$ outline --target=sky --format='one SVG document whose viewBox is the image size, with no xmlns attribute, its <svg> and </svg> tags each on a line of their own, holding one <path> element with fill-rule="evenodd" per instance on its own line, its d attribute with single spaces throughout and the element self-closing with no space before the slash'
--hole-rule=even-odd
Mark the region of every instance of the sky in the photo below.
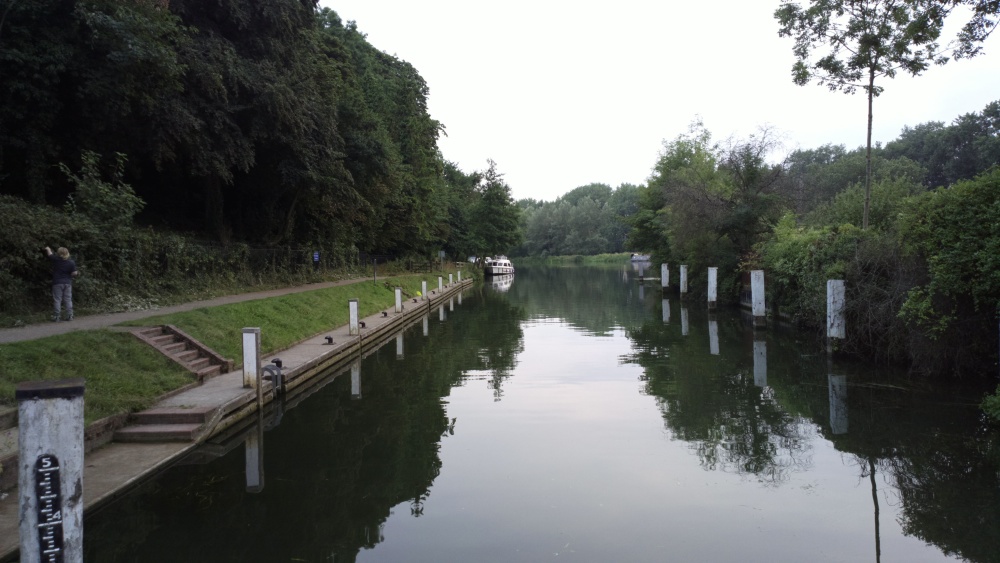
<svg viewBox="0 0 1000 563">
<path fill-rule="evenodd" d="M 593 183 L 645 184 L 665 142 L 686 133 L 692 121 L 700 118 L 715 140 L 745 137 L 766 126 L 782 138 L 780 158 L 792 150 L 815 148 L 831 142 L 853 148 L 865 145 L 867 102 L 863 92 L 847 95 L 816 84 L 797 86 L 791 82 L 792 38 L 778 38 L 778 25 L 772 14 L 781 0 L 737 0 L 706 2 L 683 0 L 617 0 L 611 3 L 552 0 L 506 0 L 498 2 L 458 0 L 321 0 L 321 5 L 335 10 L 345 22 L 353 20 L 372 46 L 412 64 L 429 85 L 428 113 L 446 127 L 438 145 L 444 157 L 467 173 L 488 168 L 488 159 L 495 161 L 514 197 L 551 201 L 577 187 Z M 906 127 L 932 121 L 951 122 L 960 115 L 980 111 L 991 101 L 1000 100 L 1000 35 L 986 41 L 984 56 L 933 67 L 918 77 L 899 75 L 882 83 L 886 91 L 875 100 L 873 141 L 890 142 Z"/>
</svg>

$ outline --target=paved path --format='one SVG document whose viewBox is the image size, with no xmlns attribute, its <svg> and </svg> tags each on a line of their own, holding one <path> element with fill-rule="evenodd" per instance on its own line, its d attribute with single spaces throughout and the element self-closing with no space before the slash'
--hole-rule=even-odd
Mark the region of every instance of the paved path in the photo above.
<svg viewBox="0 0 1000 563">
<path fill-rule="evenodd" d="M 315 290 L 365 281 L 372 278 L 364 277 L 328 282 L 316 283 L 265 291 L 225 296 L 199 301 L 153 309 L 117 313 L 83 316 L 79 316 L 68 322 L 52 322 L 29 325 L 22 327 L 0 329 L 0 343 L 6 343 L 30 340 L 82 330 L 90 330 L 110 327 L 120 323 L 149 317 L 239 302 L 247 301 Z"/>
</svg>

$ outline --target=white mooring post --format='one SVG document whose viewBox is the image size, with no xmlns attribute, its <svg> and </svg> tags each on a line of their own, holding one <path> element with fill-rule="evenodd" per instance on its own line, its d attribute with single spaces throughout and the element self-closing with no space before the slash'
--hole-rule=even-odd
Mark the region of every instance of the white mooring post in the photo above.
<svg viewBox="0 0 1000 563">
<path fill-rule="evenodd" d="M 682 299 L 686 298 L 688 291 L 688 269 L 687 265 L 680 265 L 680 295 Z"/>
<path fill-rule="evenodd" d="M 395 287 L 395 313 L 399 314 L 403 312 L 402 297 L 402 291 L 400 287 Z"/>
<path fill-rule="evenodd" d="M 360 334 L 359 321 L 359 307 L 358 298 L 349 299 L 349 334 L 352 336 L 356 336 Z"/>
<path fill-rule="evenodd" d="M 257 389 L 261 373 L 260 344 L 260 327 L 244 327 L 242 331 L 243 357 L 243 387 L 248 388 Z"/>
<path fill-rule="evenodd" d="M 25 382 L 17 384 L 14 395 L 18 403 L 18 471 L 20 562 L 25 563 L 39 563 L 53 561 L 78 563 L 83 561 L 84 396 L 85 381 L 80 378 L 54 381 Z"/>
<path fill-rule="evenodd" d="M 661 289 L 665 291 L 669 285 L 669 267 L 667 263 L 663 263 L 661 266 Z"/>
<path fill-rule="evenodd" d="M 708 295 L 707 299 L 708 303 L 708 309 L 712 310 L 716 309 L 717 303 L 717 279 L 718 267 L 710 267 L 708 270 Z"/>
<path fill-rule="evenodd" d="M 355 361 L 351 367 L 351 399 L 362 399 L 360 376 L 360 361 Z"/>
<path fill-rule="evenodd" d="M 765 284 L 764 271 L 760 270 L 753 270 L 751 274 L 752 313 L 754 326 L 759 327 L 766 326 L 765 289 Z"/>
<path fill-rule="evenodd" d="M 396 356 L 397 360 L 404 358 L 403 335 L 401 333 L 396 335 Z"/>
<path fill-rule="evenodd" d="M 662 299 L 662 322 L 667 325 L 670 321 L 671 312 L 670 309 L 670 303 L 668 299 Z"/>
<path fill-rule="evenodd" d="M 843 339 L 846 337 L 845 322 L 845 280 L 827 280 L 827 338 L 834 338 Z"/>
<path fill-rule="evenodd" d="M 443 290 L 443 278 L 444 277 L 440 276 L 438 278 L 438 291 L 441 292 L 439 291 Z"/>
<path fill-rule="evenodd" d="M 847 383 L 847 377 L 843 375 L 833 375 L 828 375 L 830 418 L 830 422 L 831 430 L 834 435 L 839 435 L 847 433 L 849 428 L 848 423 L 847 394 L 848 390 Z"/>
<path fill-rule="evenodd" d="M 453 284 L 454 280 L 453 279 L 453 274 L 451 273 L 449 273 L 449 280 L 448 284 L 449 286 Z"/>
<path fill-rule="evenodd" d="M 757 387 L 763 388 L 767 387 L 767 345 L 764 337 L 764 333 L 755 333 L 753 345 L 754 361 L 754 382 Z"/>
<path fill-rule="evenodd" d="M 426 280 L 422 280 L 421 285 L 421 290 L 423 297 L 424 301 L 425 300 L 429 299 L 427 291 L 427 284 Z"/>
<path fill-rule="evenodd" d="M 462 272 L 460 269 L 457 273 L 457 278 L 458 282 L 461 282 L 462 280 Z"/>
</svg>

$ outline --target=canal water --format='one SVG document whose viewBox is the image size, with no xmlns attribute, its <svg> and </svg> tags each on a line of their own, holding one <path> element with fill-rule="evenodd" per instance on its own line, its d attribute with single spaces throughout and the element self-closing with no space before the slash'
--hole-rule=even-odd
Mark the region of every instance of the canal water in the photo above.
<svg viewBox="0 0 1000 563">
<path fill-rule="evenodd" d="M 814 335 L 773 326 L 757 333 L 737 309 L 708 315 L 703 302 L 663 299 L 657 282 L 641 285 L 632 266 L 600 268 L 521 268 L 512 283 L 469 290 L 340 374 L 332 374 L 254 424 L 217 441 L 85 519 L 85 553 L 89 562 L 609 562 L 1000 561 L 1000 457 L 996 433 L 978 411 L 978 391 L 913 382 L 884 368 L 828 361 Z"/>
</svg>

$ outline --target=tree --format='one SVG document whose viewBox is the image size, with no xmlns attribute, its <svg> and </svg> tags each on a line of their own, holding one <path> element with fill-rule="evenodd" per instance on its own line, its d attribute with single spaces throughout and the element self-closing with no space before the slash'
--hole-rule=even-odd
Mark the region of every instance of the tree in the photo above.
<svg viewBox="0 0 1000 563">
<path fill-rule="evenodd" d="M 475 237 L 478 255 L 482 256 L 506 252 L 518 245 L 521 238 L 519 223 L 520 211 L 513 201 L 510 188 L 503 179 L 503 175 L 498 171 L 496 163 L 492 160 L 488 160 L 489 167 L 482 175 L 480 184 L 477 188 L 480 197 L 473 211 Z"/>
<path fill-rule="evenodd" d="M 797 60 L 792 68 L 793 82 L 803 86 L 814 78 L 834 91 L 854 93 L 859 87 L 866 92 L 868 104 L 865 193 L 862 228 L 867 229 L 871 190 L 871 165 L 873 101 L 884 89 L 876 84 L 877 79 L 894 77 L 901 70 L 917 76 L 933 63 L 940 64 L 947 62 L 947 57 L 942 56 L 938 43 L 945 17 L 950 11 L 945 3 L 929 0 L 811 0 L 806 8 L 791 0 L 785 0 L 774 14 L 780 25 L 779 36 L 795 38 L 793 51 Z"/>
</svg>

